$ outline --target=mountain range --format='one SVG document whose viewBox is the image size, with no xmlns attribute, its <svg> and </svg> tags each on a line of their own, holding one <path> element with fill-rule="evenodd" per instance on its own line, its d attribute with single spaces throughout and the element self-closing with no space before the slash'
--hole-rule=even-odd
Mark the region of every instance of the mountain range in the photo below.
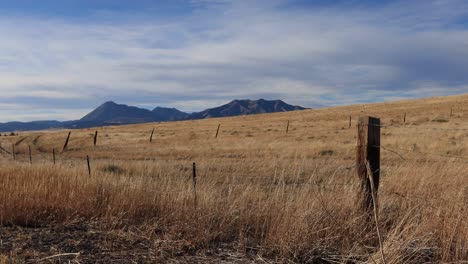
<svg viewBox="0 0 468 264">
<path fill-rule="evenodd" d="M 268 100 L 260 99 L 258 100 L 234 100 L 227 104 L 217 107 L 194 113 L 186 113 L 174 108 L 157 107 L 152 110 L 130 106 L 123 104 L 118 104 L 112 101 L 106 102 L 79 120 L 67 121 L 57 121 L 53 120 L 26 122 L 14 122 L 0 123 L 0 132 L 38 130 L 58 128 L 86 128 L 113 125 L 136 124 L 141 123 L 189 120 L 222 117 L 268 113 L 302 110 L 308 109 L 303 107 L 290 105 L 280 100 Z"/>
</svg>

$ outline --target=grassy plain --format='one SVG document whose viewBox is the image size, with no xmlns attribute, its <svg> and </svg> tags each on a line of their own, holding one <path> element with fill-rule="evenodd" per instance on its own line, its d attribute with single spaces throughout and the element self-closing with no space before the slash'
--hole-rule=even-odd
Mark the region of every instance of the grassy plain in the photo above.
<svg viewBox="0 0 468 264">
<path fill-rule="evenodd" d="M 425 262 L 468 263 L 468 95 L 318 109 L 295 112 L 178 122 L 142 124 L 99 128 L 98 146 L 93 146 L 94 129 L 73 130 L 67 151 L 60 153 L 68 131 L 20 132 L 17 136 L 0 136 L 1 145 L 10 152 L 15 143 L 16 161 L 8 154 L 0 155 L 0 262 L 36 260 L 58 262 L 69 260 L 76 263 L 100 261 L 107 262 L 216 262 L 353 263 L 383 263 L 374 223 L 363 227 L 365 219 L 356 210 L 356 195 L 359 185 L 355 170 L 356 120 L 358 116 L 371 115 L 382 119 L 381 180 L 379 194 L 379 217 L 386 263 L 421 263 Z M 192 161 L 197 163 L 196 202 L 192 180 Z M 92 176 L 88 176 L 86 154 L 91 158 Z M 57 150 L 57 165 L 52 164 L 52 149 Z M 32 165 L 29 164 L 28 146 L 32 147 Z M 149 136 L 154 127 L 155 133 L 153 142 L 149 144 Z M 221 127 L 218 138 L 214 138 L 218 123 Z M 347 128 L 350 114 L 352 118 L 352 128 Z M 285 127 L 289 119 L 290 125 L 288 134 Z"/>
</svg>

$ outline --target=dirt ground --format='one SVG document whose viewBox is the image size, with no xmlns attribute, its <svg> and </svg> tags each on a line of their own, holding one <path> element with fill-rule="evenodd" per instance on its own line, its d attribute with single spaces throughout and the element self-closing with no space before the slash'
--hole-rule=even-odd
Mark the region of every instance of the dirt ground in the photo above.
<svg viewBox="0 0 468 264">
<path fill-rule="evenodd" d="M 267 263 L 276 262 L 271 260 L 266 260 L 253 253 L 239 252 L 234 245 L 222 244 L 201 249 L 195 249 L 186 241 L 170 241 L 159 239 L 149 239 L 128 231 L 107 231 L 103 230 L 92 223 L 76 223 L 72 224 L 34 228 L 17 227 L 0 227 L 0 263 Z"/>
</svg>

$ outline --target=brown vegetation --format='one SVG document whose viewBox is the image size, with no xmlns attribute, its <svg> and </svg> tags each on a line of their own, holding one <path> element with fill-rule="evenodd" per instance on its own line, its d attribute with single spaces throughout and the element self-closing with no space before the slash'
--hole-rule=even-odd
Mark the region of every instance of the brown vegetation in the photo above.
<svg viewBox="0 0 468 264">
<path fill-rule="evenodd" d="M 126 258 L 142 262 L 203 262 L 214 261 L 241 262 L 382 263 L 374 222 L 364 224 L 366 220 L 356 209 L 356 194 L 359 188 L 355 170 L 356 120 L 361 114 L 380 117 L 384 126 L 382 130 L 381 177 L 379 192 L 379 218 L 386 263 L 459 262 L 468 260 L 468 176 L 468 108 L 468 95 L 460 96 L 366 105 L 362 105 L 243 117 L 99 128 L 98 146 L 93 146 L 94 129 L 72 131 L 67 151 L 57 155 L 57 166 L 52 163 L 52 149 L 61 150 L 68 131 L 30 132 L 0 139 L 3 147 L 9 150 L 16 143 L 17 160 L 13 161 L 11 155 L 3 154 L 0 159 L 0 221 L 1 229 L 0 260 L 41 260 L 55 254 L 74 253 L 82 254 L 60 257 L 84 262 L 99 258 L 122 261 Z M 195 205 L 192 179 L 192 161 L 197 163 L 197 201 Z M 92 176 L 88 176 L 86 154 L 91 158 Z M 29 166 L 28 145 L 33 149 L 33 164 Z M 348 129 L 349 115 L 353 115 L 353 127 Z M 61 239 L 43 241 L 47 235 Z M 38 243 L 49 243 L 46 249 L 38 247 Z M 155 131 L 152 144 L 149 139 L 153 127 Z M 219 135 L 215 140 L 217 125 L 221 124 Z M 289 133 L 284 133 L 289 119 Z M 402 120 L 406 112 L 406 125 Z M 100 241 L 98 246 L 91 241 Z"/>
</svg>

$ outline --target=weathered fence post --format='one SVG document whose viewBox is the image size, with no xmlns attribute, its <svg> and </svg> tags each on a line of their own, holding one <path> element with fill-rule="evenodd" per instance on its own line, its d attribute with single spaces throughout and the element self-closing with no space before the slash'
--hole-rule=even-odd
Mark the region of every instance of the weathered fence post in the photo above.
<svg viewBox="0 0 468 264">
<path fill-rule="evenodd" d="M 55 166 L 56 162 L 56 158 L 55 147 L 52 152 L 53 159 L 53 163 Z"/>
<path fill-rule="evenodd" d="M 196 164 L 197 163 L 193 162 L 192 171 L 193 186 L 194 198 L 194 203 L 195 209 L 197 206 L 197 194 L 196 190 L 197 180 L 196 168 Z"/>
<path fill-rule="evenodd" d="M 349 119 L 349 130 L 351 128 L 352 124 L 352 117 L 350 114 Z"/>
<path fill-rule="evenodd" d="M 67 149 L 69 141 L 71 134 L 71 132 L 69 132 L 63 147 L 62 153 L 63 152 Z"/>
<path fill-rule="evenodd" d="M 31 147 L 32 146 L 28 145 L 29 152 L 29 156 L 30 164 L 32 164 L 32 154 Z"/>
<path fill-rule="evenodd" d="M 357 168 L 357 172 L 360 182 L 360 189 L 358 195 L 360 209 L 366 213 L 371 215 L 374 204 L 374 200 L 372 196 L 372 188 L 376 198 L 378 190 L 380 173 L 380 119 L 366 116 L 367 117 L 360 117 L 357 127 L 358 131 L 356 156 Z M 366 163 L 368 163 L 370 168 L 369 173 L 366 167 Z M 373 189 L 371 185 L 371 180 L 375 184 Z M 373 175 L 368 175 L 370 172 Z"/>
<path fill-rule="evenodd" d="M 13 142 L 12 147 L 12 152 L 13 160 L 16 160 L 15 145 Z"/>
<path fill-rule="evenodd" d="M 87 161 L 88 173 L 89 177 L 91 177 L 91 172 L 90 159 L 88 154 L 86 157 Z"/>
<path fill-rule="evenodd" d="M 216 133 L 215 138 L 217 138 L 219 133 L 220 128 L 220 124 L 219 123 L 217 129 Z"/>
<path fill-rule="evenodd" d="M 289 126 L 290 122 L 288 119 L 286 129 L 286 134 L 288 134 L 289 130 Z"/>
<path fill-rule="evenodd" d="M 98 132 L 96 129 L 94 137 L 94 146 L 98 145 L 97 144 Z"/>
<path fill-rule="evenodd" d="M 406 124 L 406 119 L 407 113 L 405 112 L 404 114 L 403 123 Z"/>
<path fill-rule="evenodd" d="M 152 143 L 154 132 L 155 130 L 154 127 L 151 133 L 149 142 Z"/>
</svg>

